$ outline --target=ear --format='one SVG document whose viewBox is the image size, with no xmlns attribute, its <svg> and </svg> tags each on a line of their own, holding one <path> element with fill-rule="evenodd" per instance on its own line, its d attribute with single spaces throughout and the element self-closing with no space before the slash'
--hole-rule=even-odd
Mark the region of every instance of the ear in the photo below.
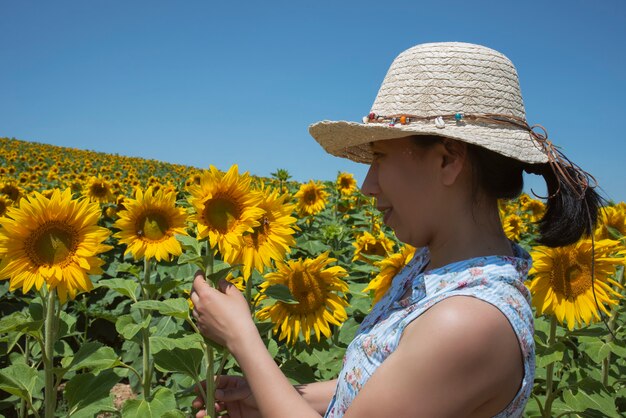
<svg viewBox="0 0 626 418">
<path fill-rule="evenodd" d="M 442 161 L 441 165 L 442 173 L 442 183 L 447 186 L 453 185 L 456 181 L 464 167 L 467 155 L 467 145 L 463 142 L 446 138 L 441 141 L 442 147 Z"/>
</svg>

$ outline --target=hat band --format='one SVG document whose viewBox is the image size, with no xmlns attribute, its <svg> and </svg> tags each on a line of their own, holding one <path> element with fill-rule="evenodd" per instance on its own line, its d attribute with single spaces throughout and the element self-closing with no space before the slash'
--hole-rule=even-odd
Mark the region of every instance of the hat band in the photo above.
<svg viewBox="0 0 626 418">
<path fill-rule="evenodd" d="M 548 159 L 550 165 L 558 181 L 558 187 L 556 193 L 545 198 L 551 198 L 558 194 L 563 183 L 574 192 L 579 199 L 584 199 L 587 188 L 597 188 L 597 181 L 594 177 L 567 158 L 561 150 L 549 140 L 547 130 L 542 126 L 537 124 L 530 126 L 525 119 L 510 115 L 502 114 L 465 114 L 460 112 L 434 116 L 421 116 L 406 114 L 398 114 L 385 116 L 372 113 L 362 118 L 365 124 L 386 124 L 390 126 L 401 125 L 408 125 L 412 123 L 434 121 L 435 126 L 440 129 L 445 128 L 447 122 L 453 122 L 457 125 L 463 125 L 467 123 L 488 123 L 512 126 L 528 131 L 532 141 L 539 146 Z"/>
</svg>

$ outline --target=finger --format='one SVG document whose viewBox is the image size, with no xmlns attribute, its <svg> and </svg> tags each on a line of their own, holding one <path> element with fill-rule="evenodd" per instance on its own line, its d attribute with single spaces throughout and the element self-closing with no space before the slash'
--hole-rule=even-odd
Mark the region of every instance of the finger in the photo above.
<svg viewBox="0 0 626 418">
<path fill-rule="evenodd" d="M 192 302 L 205 298 L 213 292 L 216 292 L 216 289 L 214 289 L 207 283 L 202 275 L 197 275 L 193 281 L 192 290 L 190 293 L 190 298 L 192 298 Z"/>
<path fill-rule="evenodd" d="M 198 306 L 199 300 L 200 302 L 200 298 L 197 293 L 198 292 L 193 291 L 190 294 L 190 298 L 194 306 Z"/>
<path fill-rule="evenodd" d="M 199 396 L 192 401 L 192 407 L 196 409 L 200 409 L 203 408 L 204 404 L 204 400 L 203 402 L 202 397 Z"/>
<path fill-rule="evenodd" d="M 236 289 L 234 285 L 225 279 L 220 279 L 220 280 L 218 283 L 218 289 L 223 293 L 229 293 L 231 289 L 229 288 L 234 288 Z"/>
<path fill-rule="evenodd" d="M 198 383 L 197 383 L 193 385 L 194 391 L 194 392 L 200 396 L 201 394 L 200 389 Z M 202 381 L 201 380 L 200 384 L 205 391 L 206 389 L 206 380 Z"/>
</svg>

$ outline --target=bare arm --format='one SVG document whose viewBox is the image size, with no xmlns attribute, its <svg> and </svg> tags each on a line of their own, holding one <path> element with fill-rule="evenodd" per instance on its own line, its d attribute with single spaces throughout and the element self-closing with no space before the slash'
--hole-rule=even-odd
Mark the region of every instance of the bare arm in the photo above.
<svg viewBox="0 0 626 418">
<path fill-rule="evenodd" d="M 389 416 L 406 417 L 460 417 L 493 416 L 506 407 L 518 390 L 523 374 L 521 351 L 514 332 L 505 316 L 495 307 L 475 298 L 467 297 L 452 297 L 436 304 L 406 328 L 396 351 L 389 356 L 366 383 L 345 414 L 346 418 L 376 418 Z"/>
<path fill-rule="evenodd" d="M 336 388 L 337 379 L 333 379 L 335 380 L 296 385 L 295 388 L 311 407 L 321 415 L 324 415 L 333 396 Z"/>
<path fill-rule="evenodd" d="M 322 415 L 317 412 L 288 380 L 280 370 L 267 350 L 254 325 L 248 332 L 240 334 L 241 339 L 233 339 L 227 346 L 239 364 L 253 393 L 262 416 L 277 418 L 290 418 L 295 416 L 305 418 L 318 418 Z"/>
<path fill-rule="evenodd" d="M 275 418 L 290 418 L 296 416 L 300 418 L 318 418 L 322 415 L 317 412 L 288 380 L 280 370 L 267 350 L 251 318 L 248 304 L 242 294 L 231 284 L 222 279 L 219 284 L 219 289 L 212 288 L 204 280 L 203 274 L 199 271 L 196 275 L 191 295 L 194 306 L 193 314 L 201 333 L 216 342 L 227 347 L 239 364 L 256 401 L 259 410 L 263 416 Z M 313 392 L 308 393 L 313 397 Z"/>
</svg>

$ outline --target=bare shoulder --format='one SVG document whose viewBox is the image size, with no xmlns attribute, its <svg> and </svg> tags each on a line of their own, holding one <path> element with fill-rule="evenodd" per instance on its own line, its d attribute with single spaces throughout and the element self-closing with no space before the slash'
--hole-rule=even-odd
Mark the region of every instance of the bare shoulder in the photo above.
<svg viewBox="0 0 626 418">
<path fill-rule="evenodd" d="M 448 339 L 452 342 L 461 339 L 470 343 L 476 343 L 477 347 L 481 352 L 493 346 L 493 341 L 489 344 L 485 344 L 484 338 L 489 337 L 513 337 L 515 342 L 518 342 L 515 334 L 506 316 L 495 306 L 483 300 L 469 296 L 451 296 L 437 303 L 427 310 L 406 328 L 403 338 L 411 338 L 411 334 L 418 334 L 424 332 L 436 332 L 443 339 Z"/>
<path fill-rule="evenodd" d="M 349 410 L 359 415 L 345 415 L 368 417 L 385 416 L 474 417 L 495 415 L 507 406 L 519 389 L 523 375 L 523 361 L 516 335 L 504 314 L 495 306 L 476 298 L 464 296 L 452 296 L 434 305 L 406 327 L 396 351 L 387 358 L 365 385 Z M 384 415 L 384 411 L 376 411 L 376 405 L 382 398 L 389 414 L 389 408 L 393 409 L 393 415 Z"/>
</svg>

